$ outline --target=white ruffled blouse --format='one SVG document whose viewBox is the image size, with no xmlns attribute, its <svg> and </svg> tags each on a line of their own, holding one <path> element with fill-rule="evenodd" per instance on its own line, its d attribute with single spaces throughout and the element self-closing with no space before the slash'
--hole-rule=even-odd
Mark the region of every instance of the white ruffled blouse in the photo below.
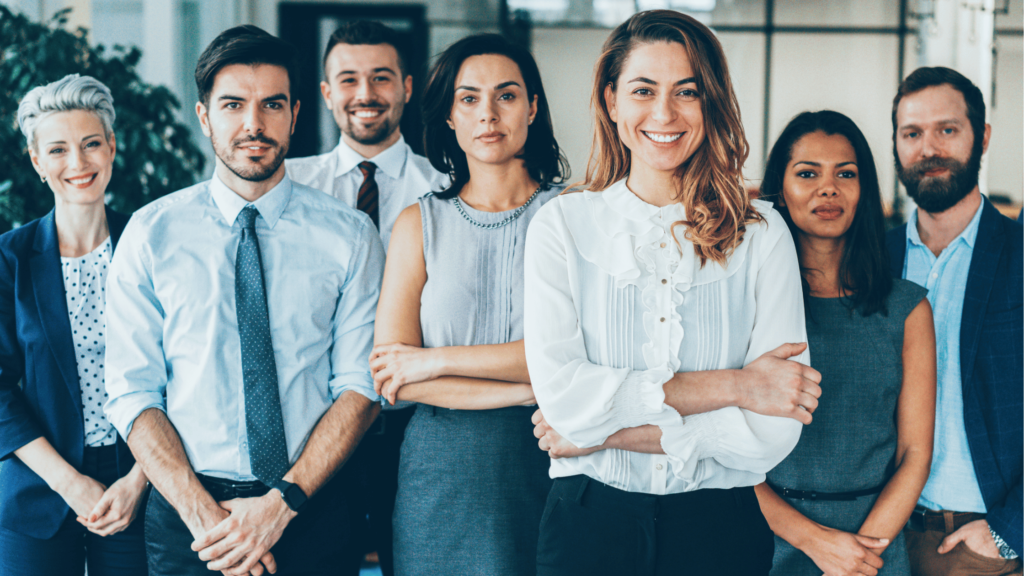
<svg viewBox="0 0 1024 576">
<path fill-rule="evenodd" d="M 626 187 L 624 179 L 602 192 L 566 193 L 539 209 L 529 228 L 525 257 L 525 350 L 536 399 L 549 425 L 577 447 L 595 447 L 621 429 L 653 424 L 661 427 L 663 456 L 607 449 L 582 457 L 551 460 L 552 478 L 583 474 L 619 489 L 650 494 L 670 494 L 706 488 L 727 488 L 755 485 L 797 445 L 802 425 L 794 419 L 764 416 L 734 406 L 684 417 L 664 403 L 663 385 L 677 372 L 737 369 L 786 342 L 807 342 L 800 276 L 794 242 L 784 220 L 767 202 L 753 201 L 766 222 L 748 224 L 742 244 L 734 250 L 725 267 L 709 260 L 702 268 L 682 225 L 675 228 L 675 241 L 670 227 L 685 216 L 681 203 L 659 208 L 642 201 Z M 807 351 L 793 359 L 809 365 Z"/>
</svg>

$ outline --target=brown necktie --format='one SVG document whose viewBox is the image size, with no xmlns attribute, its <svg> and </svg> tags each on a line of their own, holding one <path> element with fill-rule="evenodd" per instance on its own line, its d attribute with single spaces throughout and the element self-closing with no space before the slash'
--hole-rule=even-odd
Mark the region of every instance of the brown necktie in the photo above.
<svg viewBox="0 0 1024 576">
<path fill-rule="evenodd" d="M 374 163 L 367 161 L 363 161 L 358 166 L 364 176 L 364 180 L 358 192 L 357 203 L 357 208 L 369 215 L 375 226 L 379 229 L 379 214 L 378 197 L 379 193 L 375 178 L 375 172 L 377 167 Z"/>
</svg>

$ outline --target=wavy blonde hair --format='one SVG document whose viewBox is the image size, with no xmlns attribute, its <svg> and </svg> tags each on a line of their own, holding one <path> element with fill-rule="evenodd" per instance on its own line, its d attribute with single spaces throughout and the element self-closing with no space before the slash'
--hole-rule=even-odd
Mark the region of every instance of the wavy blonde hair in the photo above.
<svg viewBox="0 0 1024 576">
<path fill-rule="evenodd" d="M 632 50 L 639 45 L 661 42 L 676 42 L 684 47 L 697 80 L 707 139 L 677 171 L 680 200 L 689 219 L 673 223 L 687 227 L 685 237 L 692 242 L 703 267 L 708 259 L 724 264 L 731 253 L 742 241 L 747 223 L 764 219 L 753 207 L 744 186 L 741 171 L 749 150 L 723 50 L 717 39 L 708 28 L 690 16 L 670 10 L 652 10 L 635 14 L 616 28 L 605 43 L 596 66 L 592 102 L 595 118 L 595 133 L 584 182 L 578 185 L 582 190 L 601 191 L 627 176 L 630 169 L 630 152 L 618 137 L 616 125 L 609 117 L 604 89 L 610 85 L 614 93 L 621 72 Z"/>
</svg>

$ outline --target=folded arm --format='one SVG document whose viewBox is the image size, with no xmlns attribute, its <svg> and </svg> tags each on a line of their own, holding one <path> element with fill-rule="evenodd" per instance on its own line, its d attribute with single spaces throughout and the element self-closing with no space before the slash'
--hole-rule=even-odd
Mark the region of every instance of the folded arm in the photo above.
<svg viewBox="0 0 1024 576">
<path fill-rule="evenodd" d="M 486 409 L 533 403 L 522 342 L 493 345 L 426 349 L 422 347 L 422 334 L 420 326 L 420 302 L 427 276 L 423 250 L 422 224 L 420 208 L 417 204 L 405 209 L 399 217 L 393 229 L 377 314 L 375 345 L 369 359 L 376 390 L 389 401 L 408 400 L 441 407 L 464 409 Z"/>
<path fill-rule="evenodd" d="M 728 405 L 739 396 L 728 391 L 728 381 L 737 379 L 743 370 L 678 374 L 663 370 L 635 370 L 597 365 L 589 361 L 573 293 L 581 288 L 573 285 L 575 258 L 567 258 L 567 250 L 573 250 L 573 240 L 563 221 L 559 205 L 553 204 L 536 215 L 527 238 L 526 269 L 526 352 L 535 392 L 545 420 L 564 440 L 581 449 L 607 447 L 608 439 L 621 430 L 653 424 L 661 429 L 661 446 L 673 462 L 673 468 L 682 479 L 691 477 L 700 458 L 714 458 L 725 467 L 758 472 L 767 471 L 791 451 L 799 436 L 800 424 L 794 419 L 759 414 Z M 763 270 L 772 270 L 771 279 L 759 274 L 756 287 L 757 311 L 747 356 L 747 364 L 787 342 L 806 342 L 800 281 L 793 244 L 786 230 L 787 243 L 779 241 L 762 264 Z M 795 381 L 809 391 L 791 396 L 813 406 L 817 383 L 806 379 L 816 374 L 807 368 L 805 352 L 796 356 L 804 366 L 788 361 Z M 632 445 L 632 432 L 612 440 Z M 640 443 L 649 445 L 649 431 L 644 431 Z M 760 384 L 767 379 L 750 379 Z"/>
</svg>

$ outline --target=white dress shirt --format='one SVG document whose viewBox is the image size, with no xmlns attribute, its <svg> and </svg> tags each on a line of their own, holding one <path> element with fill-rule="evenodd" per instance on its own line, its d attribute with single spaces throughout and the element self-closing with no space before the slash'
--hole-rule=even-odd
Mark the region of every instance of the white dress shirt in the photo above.
<svg viewBox="0 0 1024 576">
<path fill-rule="evenodd" d="M 675 373 L 739 368 L 786 342 L 807 342 L 801 284 L 795 245 L 785 222 L 766 202 L 753 202 L 767 222 L 748 224 L 742 243 L 732 252 L 726 267 L 709 260 L 702 268 L 682 225 L 672 234 L 670 225 L 685 218 L 681 203 L 659 208 L 639 199 L 620 181 L 603 192 L 566 193 L 545 205 L 533 219 L 527 238 L 525 276 L 525 343 L 527 362 L 536 398 L 548 423 L 564 438 L 581 448 L 597 446 L 621 429 L 653 424 L 661 427 L 664 456 L 605 449 L 583 457 L 551 460 L 552 478 L 582 474 L 622 490 L 653 494 L 755 485 L 796 446 L 803 425 L 793 419 L 763 416 L 734 406 L 684 417 L 664 403 L 663 386 Z M 807 364 L 810 356 L 805 352 L 794 359 Z"/>
<path fill-rule="evenodd" d="M 249 461 L 240 339 L 235 306 L 235 260 L 242 231 L 236 217 L 249 203 L 215 178 L 162 198 L 135 212 L 123 233 L 112 263 L 107 286 L 106 415 L 126 439 L 137 416 L 150 407 L 164 410 L 178 433 L 193 469 L 198 473 L 240 481 L 254 480 Z M 289 462 L 296 462 L 319 419 L 345 391 L 353 390 L 377 402 L 368 363 L 384 261 L 384 251 L 369 216 L 315 190 L 285 179 L 253 204 L 259 213 L 256 223 Z"/>
<path fill-rule="evenodd" d="M 429 192 L 439 191 L 448 186 L 449 178 L 435 170 L 427 159 L 414 153 L 402 137 L 389 148 L 370 159 L 365 158 L 351 148 L 342 137 L 337 147 L 330 152 L 316 156 L 286 160 L 286 170 L 292 180 L 327 193 L 353 207 L 357 206 L 358 192 L 365 178 L 357 165 L 364 161 L 372 162 L 378 167 L 374 177 L 378 187 L 380 236 L 386 252 L 393 226 L 401 211 Z"/>
</svg>

